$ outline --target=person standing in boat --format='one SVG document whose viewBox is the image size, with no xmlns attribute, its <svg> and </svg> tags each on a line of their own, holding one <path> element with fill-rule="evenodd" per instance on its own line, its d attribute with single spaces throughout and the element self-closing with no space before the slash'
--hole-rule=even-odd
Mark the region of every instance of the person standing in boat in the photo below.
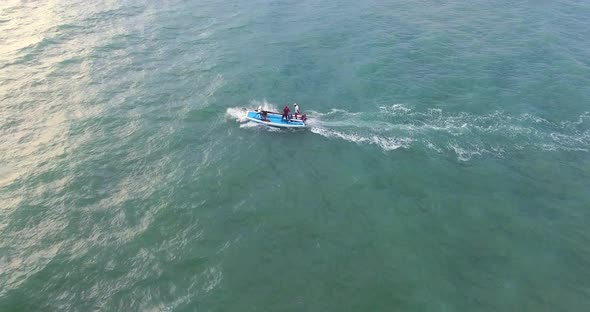
<svg viewBox="0 0 590 312">
<path fill-rule="evenodd" d="M 294 102 L 294 115 L 295 119 L 297 119 L 300 112 L 299 107 L 296 102 L 295 104 Z"/>
<path fill-rule="evenodd" d="M 284 110 L 283 108 L 283 112 L 282 119 L 281 120 L 285 119 L 287 123 L 289 120 L 289 118 L 290 110 L 288 106 L 289 105 L 285 105 Z"/>
</svg>

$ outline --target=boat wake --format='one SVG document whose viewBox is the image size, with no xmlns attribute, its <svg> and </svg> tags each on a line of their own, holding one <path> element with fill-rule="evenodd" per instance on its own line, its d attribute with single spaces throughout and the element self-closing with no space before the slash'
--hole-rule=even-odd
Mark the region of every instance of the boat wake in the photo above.
<svg viewBox="0 0 590 312">
<path fill-rule="evenodd" d="M 312 127 L 311 130 L 312 132 L 323 136 L 329 138 L 337 138 L 352 142 L 359 144 L 372 144 L 376 145 L 380 147 L 386 151 L 393 150 L 397 149 L 401 147 L 409 147 L 413 140 L 411 138 L 397 137 L 390 137 L 375 135 L 369 135 L 365 136 L 353 133 L 346 133 L 328 129 L 320 127 Z"/>
<path fill-rule="evenodd" d="M 502 158 L 507 154 L 527 149 L 554 151 L 569 151 L 590 152 L 590 112 L 585 112 L 573 120 L 551 121 L 529 114 L 513 115 L 500 111 L 482 115 L 466 113 L 451 113 L 438 109 L 429 109 L 425 111 L 418 111 L 401 104 L 380 107 L 378 111 L 370 112 L 350 112 L 339 109 L 333 109 L 328 112 L 310 112 L 309 124 L 312 132 L 331 139 L 336 138 L 359 144 L 373 144 L 387 151 L 408 147 L 424 148 L 442 154 L 453 154 L 461 161 L 467 161 L 475 157 L 490 156 Z"/>
</svg>

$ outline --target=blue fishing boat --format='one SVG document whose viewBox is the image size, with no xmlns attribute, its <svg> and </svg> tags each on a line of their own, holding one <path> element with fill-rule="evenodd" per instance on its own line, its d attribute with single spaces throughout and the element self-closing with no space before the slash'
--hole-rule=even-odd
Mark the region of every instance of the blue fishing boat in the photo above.
<svg viewBox="0 0 590 312">
<path fill-rule="evenodd" d="M 247 111 L 247 120 L 272 127 L 285 128 L 306 128 L 306 115 L 297 116 L 295 119 L 293 115 L 287 120 L 283 118 L 281 113 L 261 110 L 255 111 Z"/>
</svg>

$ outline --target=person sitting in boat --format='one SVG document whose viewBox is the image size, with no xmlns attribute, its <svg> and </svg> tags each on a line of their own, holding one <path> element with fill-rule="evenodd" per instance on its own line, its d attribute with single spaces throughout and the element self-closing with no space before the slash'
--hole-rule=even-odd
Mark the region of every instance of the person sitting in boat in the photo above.
<svg viewBox="0 0 590 312">
<path fill-rule="evenodd" d="M 258 107 L 258 112 L 262 121 L 266 121 L 267 119 L 267 114 L 268 112 L 264 110 L 263 111 L 261 106 Z"/>
<path fill-rule="evenodd" d="M 299 105 L 298 107 L 297 103 L 294 103 L 294 115 L 295 119 L 297 119 L 300 112 L 299 109 Z"/>
<path fill-rule="evenodd" d="M 281 120 L 285 119 L 288 123 L 289 119 L 290 110 L 288 106 L 289 105 L 285 105 L 284 109 L 283 110 L 283 114 Z"/>
</svg>

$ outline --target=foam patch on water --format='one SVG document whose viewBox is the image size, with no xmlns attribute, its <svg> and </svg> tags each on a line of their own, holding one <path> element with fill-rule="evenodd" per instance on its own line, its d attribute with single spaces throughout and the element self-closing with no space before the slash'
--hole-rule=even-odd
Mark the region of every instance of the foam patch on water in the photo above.
<svg viewBox="0 0 590 312">
<path fill-rule="evenodd" d="M 250 122 L 246 122 L 241 124 L 240 123 L 240 128 L 258 128 L 260 125 L 256 123 Z"/>
<path fill-rule="evenodd" d="M 227 119 L 231 119 L 241 123 L 247 121 L 247 110 L 244 108 L 236 107 L 226 108 L 225 118 L 226 117 Z"/>
<path fill-rule="evenodd" d="M 435 144 L 431 142 L 427 141 L 426 140 L 426 145 L 428 148 L 433 150 L 440 154 L 441 153 L 443 153 L 443 150 Z"/>
<path fill-rule="evenodd" d="M 221 269 L 216 266 L 212 266 L 214 267 L 210 267 L 203 272 L 202 277 L 203 282 L 204 280 L 204 285 L 202 286 L 205 293 L 211 292 L 213 290 L 221 283 L 223 275 Z"/>
<path fill-rule="evenodd" d="M 472 157 L 476 156 L 480 156 L 484 154 L 490 152 L 484 148 L 477 146 L 463 147 L 456 143 L 452 143 L 448 145 L 448 148 L 453 151 L 457 155 L 457 159 L 461 161 L 467 161 L 471 160 Z"/>
<path fill-rule="evenodd" d="M 412 111 L 411 109 L 402 104 L 393 104 L 395 105 L 387 106 L 380 106 L 379 109 L 381 113 L 388 114 L 399 114 L 401 115 L 409 113 Z"/>
</svg>

